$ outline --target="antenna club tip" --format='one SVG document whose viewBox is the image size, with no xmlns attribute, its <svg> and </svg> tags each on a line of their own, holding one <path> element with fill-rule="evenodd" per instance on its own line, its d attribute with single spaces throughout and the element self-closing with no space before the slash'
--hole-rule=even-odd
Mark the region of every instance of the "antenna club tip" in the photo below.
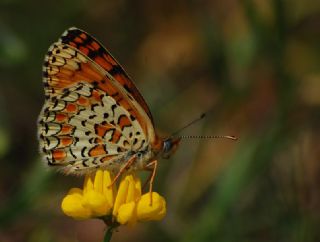
<svg viewBox="0 0 320 242">
<path fill-rule="evenodd" d="M 238 137 L 234 136 L 230 136 L 229 135 L 230 139 L 237 141 L 238 139 Z"/>
<path fill-rule="evenodd" d="M 216 138 L 225 138 L 230 139 L 236 141 L 238 140 L 238 137 L 231 135 L 225 135 L 223 136 L 216 136 Z"/>
<path fill-rule="evenodd" d="M 202 113 L 200 117 L 200 119 L 203 119 L 206 115 L 206 113 Z"/>
</svg>

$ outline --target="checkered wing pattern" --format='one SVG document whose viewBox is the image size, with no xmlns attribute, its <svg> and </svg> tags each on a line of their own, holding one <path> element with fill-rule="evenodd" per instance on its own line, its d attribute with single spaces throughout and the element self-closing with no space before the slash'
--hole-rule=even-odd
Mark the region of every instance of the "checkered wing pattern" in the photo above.
<svg viewBox="0 0 320 242">
<path fill-rule="evenodd" d="M 142 150 L 155 141 L 156 137 L 154 131 L 152 117 L 147 105 L 135 86 L 123 69 L 118 63 L 101 44 L 88 34 L 76 28 L 69 28 L 59 40 L 50 47 L 46 56 L 43 71 L 43 77 L 46 100 L 39 118 L 39 127 L 40 149 L 48 165 L 60 167 L 65 173 L 82 174 L 95 170 L 100 167 L 112 170 L 117 169 L 129 158 L 132 152 Z"/>
</svg>

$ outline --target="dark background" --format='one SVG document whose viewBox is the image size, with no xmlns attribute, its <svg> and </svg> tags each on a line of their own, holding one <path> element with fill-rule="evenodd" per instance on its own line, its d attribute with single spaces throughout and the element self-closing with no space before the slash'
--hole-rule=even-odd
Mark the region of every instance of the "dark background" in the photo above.
<svg viewBox="0 0 320 242">
<path fill-rule="evenodd" d="M 105 227 L 99 220 L 76 221 L 63 215 L 60 209 L 60 201 L 70 187 L 81 186 L 82 178 L 67 177 L 48 170 L 40 161 L 36 136 L 37 118 L 44 100 L 44 94 L 41 77 L 43 58 L 48 48 L 68 27 L 77 26 L 92 34 L 104 44 L 125 68 L 133 79 L 148 103 L 153 114 L 157 130 L 165 134 L 171 133 L 203 112 L 208 111 L 207 118 L 183 132 L 187 135 L 236 135 L 241 138 L 236 142 L 225 140 L 185 140 L 170 160 L 161 160 L 155 189 L 166 198 L 168 209 L 166 218 L 160 222 L 144 223 L 131 228 L 121 227 L 114 236 L 113 241 L 215 241 L 220 242 L 247 241 L 264 241 L 299 242 L 320 241 L 320 147 L 319 143 L 320 97 L 320 1 L 289 0 L 163 1 L 95 0 L 45 1 L 0 0 L 0 241 L 50 242 L 55 241 L 101 241 Z"/>
</svg>

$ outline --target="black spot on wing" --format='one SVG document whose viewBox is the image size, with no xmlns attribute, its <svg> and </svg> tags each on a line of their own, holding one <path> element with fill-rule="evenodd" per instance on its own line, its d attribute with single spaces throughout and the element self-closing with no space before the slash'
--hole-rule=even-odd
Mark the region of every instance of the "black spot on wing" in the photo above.
<svg viewBox="0 0 320 242">
<path fill-rule="evenodd" d="M 87 148 L 88 147 L 84 147 L 81 149 L 81 153 L 82 157 L 85 157 L 85 151 Z"/>
</svg>

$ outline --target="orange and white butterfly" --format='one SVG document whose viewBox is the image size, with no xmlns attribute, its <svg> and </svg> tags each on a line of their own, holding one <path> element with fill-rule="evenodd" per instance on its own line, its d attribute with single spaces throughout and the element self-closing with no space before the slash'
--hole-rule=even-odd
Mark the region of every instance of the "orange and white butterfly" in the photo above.
<svg viewBox="0 0 320 242">
<path fill-rule="evenodd" d="M 87 33 L 79 29 L 72 27 L 65 31 L 59 40 L 50 47 L 46 56 L 43 68 L 43 78 L 45 93 L 45 102 L 39 117 L 38 133 L 40 141 L 40 149 L 46 163 L 50 166 L 56 166 L 66 174 L 87 174 L 101 168 L 115 172 L 117 177 L 127 170 L 153 170 L 151 184 L 155 174 L 158 157 L 168 157 L 178 147 L 180 137 L 159 138 L 155 131 L 151 113 L 145 101 L 132 81 L 121 66 L 99 42 Z"/>
</svg>

